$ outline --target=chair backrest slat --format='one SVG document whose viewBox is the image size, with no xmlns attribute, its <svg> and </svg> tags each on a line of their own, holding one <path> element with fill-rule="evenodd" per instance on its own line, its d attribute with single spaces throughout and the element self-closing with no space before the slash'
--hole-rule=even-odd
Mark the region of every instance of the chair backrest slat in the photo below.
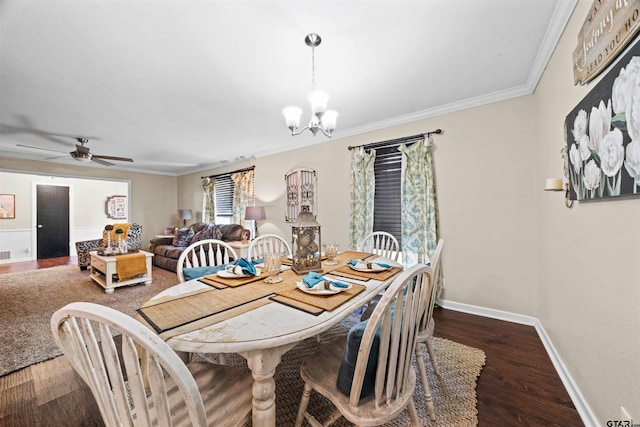
<svg viewBox="0 0 640 427">
<path fill-rule="evenodd" d="M 183 268 L 192 268 L 208 266 L 215 266 L 229 263 L 239 258 L 236 252 L 227 242 L 215 239 L 207 239 L 193 243 L 183 251 L 178 260 L 176 273 L 180 282 L 185 282 Z"/>
<path fill-rule="evenodd" d="M 271 253 L 276 252 L 281 253 L 285 256 L 289 256 L 292 254 L 290 244 L 283 238 L 275 234 L 265 234 L 259 236 L 250 243 L 248 250 L 248 260 L 263 258 L 265 253 Z"/>
<path fill-rule="evenodd" d="M 397 261 L 400 255 L 400 248 L 397 239 L 390 233 L 381 231 L 377 231 L 371 233 L 364 238 L 358 246 L 358 250 L 364 252 L 373 253 L 377 255 Z"/>
</svg>

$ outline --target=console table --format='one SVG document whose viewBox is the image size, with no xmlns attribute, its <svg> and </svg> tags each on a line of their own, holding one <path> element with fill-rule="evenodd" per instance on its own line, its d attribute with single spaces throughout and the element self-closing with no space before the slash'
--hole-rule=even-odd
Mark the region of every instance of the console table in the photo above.
<svg viewBox="0 0 640 427">
<path fill-rule="evenodd" d="M 91 260 L 90 268 L 91 274 L 91 278 L 105 289 L 105 293 L 109 294 L 113 293 L 116 287 L 132 285 L 144 282 L 145 285 L 152 283 L 152 260 L 154 254 L 141 250 L 137 252 L 146 255 L 146 275 L 122 281 L 113 278 L 116 276 L 116 265 L 118 256 L 109 256 L 99 255 L 96 251 L 90 252 Z"/>
</svg>

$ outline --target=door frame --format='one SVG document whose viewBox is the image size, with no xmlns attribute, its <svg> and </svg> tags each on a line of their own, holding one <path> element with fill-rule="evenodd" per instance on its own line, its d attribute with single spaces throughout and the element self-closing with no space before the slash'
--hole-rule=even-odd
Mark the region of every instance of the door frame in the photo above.
<svg viewBox="0 0 640 427">
<path fill-rule="evenodd" d="M 37 185 L 50 186 L 67 187 L 69 191 L 69 238 L 69 254 L 73 252 L 71 247 L 74 243 L 73 236 L 73 228 L 74 214 L 73 210 L 74 202 L 73 196 L 74 198 L 73 183 L 61 183 L 41 181 L 33 181 L 32 185 L 32 255 L 31 260 L 37 260 L 38 249 L 37 244 L 38 223 L 37 220 Z"/>
</svg>

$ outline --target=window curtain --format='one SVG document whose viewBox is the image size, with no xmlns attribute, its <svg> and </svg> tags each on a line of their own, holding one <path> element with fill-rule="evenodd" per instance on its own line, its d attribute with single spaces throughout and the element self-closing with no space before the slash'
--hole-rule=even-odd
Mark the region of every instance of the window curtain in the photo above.
<svg viewBox="0 0 640 427">
<path fill-rule="evenodd" d="M 238 224 L 242 225 L 245 229 L 253 229 L 253 221 L 244 221 L 246 206 L 253 206 L 254 187 L 253 189 L 254 175 L 253 169 L 248 171 L 235 173 L 230 176 L 234 183 L 233 210 L 232 223 Z"/>
<path fill-rule="evenodd" d="M 361 147 L 352 150 L 351 173 L 351 207 L 350 230 L 349 236 L 350 240 L 350 247 L 356 250 L 361 241 L 365 236 L 373 231 L 373 223 L 375 184 L 374 164 L 375 162 L 375 150 L 371 149 L 369 154 Z"/>
<path fill-rule="evenodd" d="M 427 140 L 422 140 L 407 147 L 404 143 L 398 148 L 403 154 L 402 202 L 402 246 L 403 262 L 406 267 L 418 263 L 429 263 L 435 251 L 438 240 L 438 212 L 435 185 L 435 177 L 432 154 L 433 139 L 429 136 Z M 442 280 L 438 279 L 438 287 L 437 294 L 440 294 Z"/>
<path fill-rule="evenodd" d="M 202 221 L 208 223 L 215 224 L 215 179 L 211 177 L 202 177 L 203 197 L 203 216 Z"/>
</svg>

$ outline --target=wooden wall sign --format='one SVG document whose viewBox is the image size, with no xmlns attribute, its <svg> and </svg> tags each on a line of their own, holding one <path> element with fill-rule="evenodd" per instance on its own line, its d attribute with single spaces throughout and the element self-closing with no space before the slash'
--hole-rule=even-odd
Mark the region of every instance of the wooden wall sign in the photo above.
<svg viewBox="0 0 640 427">
<path fill-rule="evenodd" d="M 599 75 L 633 39 L 640 29 L 640 0 L 594 0 L 593 4 L 578 35 L 578 44 L 573 54 L 574 76 L 574 84 L 580 84 L 584 85 Z"/>
</svg>

